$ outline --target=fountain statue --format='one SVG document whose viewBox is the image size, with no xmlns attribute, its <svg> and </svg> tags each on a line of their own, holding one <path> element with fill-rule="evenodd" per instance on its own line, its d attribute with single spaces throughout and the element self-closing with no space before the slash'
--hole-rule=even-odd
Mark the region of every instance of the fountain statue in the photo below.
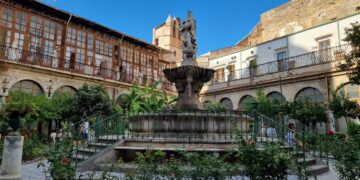
<svg viewBox="0 0 360 180">
<path fill-rule="evenodd" d="M 181 36 L 182 43 L 183 61 L 180 67 L 166 69 L 163 71 L 166 77 L 171 83 L 175 83 L 176 88 L 178 92 L 178 100 L 176 106 L 181 109 L 203 109 L 203 105 L 199 102 L 199 94 L 204 84 L 212 79 L 215 71 L 211 69 L 202 68 L 198 66 L 195 55 L 197 50 L 196 33 L 196 21 L 192 14 L 190 10 L 188 12 L 186 20 L 181 22 L 179 29 Z"/>
</svg>

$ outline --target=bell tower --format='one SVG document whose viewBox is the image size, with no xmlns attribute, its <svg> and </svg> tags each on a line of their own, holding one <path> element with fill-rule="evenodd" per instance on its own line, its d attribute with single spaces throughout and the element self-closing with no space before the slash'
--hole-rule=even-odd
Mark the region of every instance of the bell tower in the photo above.
<svg viewBox="0 0 360 180">
<path fill-rule="evenodd" d="M 173 18 L 169 15 L 165 22 L 158 26 L 153 29 L 153 44 L 158 46 L 164 49 L 168 50 L 173 53 L 167 55 L 170 60 L 174 62 L 178 62 L 182 61 L 182 56 L 181 39 L 178 27 L 180 26 L 181 20 L 178 16 Z"/>
</svg>

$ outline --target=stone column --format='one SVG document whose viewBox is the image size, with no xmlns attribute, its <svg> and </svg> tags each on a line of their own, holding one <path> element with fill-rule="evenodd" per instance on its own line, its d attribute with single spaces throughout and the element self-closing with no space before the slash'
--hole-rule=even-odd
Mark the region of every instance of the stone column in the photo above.
<svg viewBox="0 0 360 180">
<path fill-rule="evenodd" d="M 2 161 L 0 175 L 0 180 L 22 180 L 21 168 L 22 156 L 23 145 L 24 137 L 22 136 L 6 136 L 4 139 L 4 149 L 2 157 Z"/>
</svg>

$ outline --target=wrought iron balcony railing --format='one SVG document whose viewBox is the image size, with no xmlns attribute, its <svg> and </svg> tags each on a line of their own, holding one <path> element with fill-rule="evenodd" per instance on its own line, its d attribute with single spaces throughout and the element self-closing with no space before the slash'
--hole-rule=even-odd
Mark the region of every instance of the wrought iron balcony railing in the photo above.
<svg viewBox="0 0 360 180">
<path fill-rule="evenodd" d="M 152 84 L 153 83 L 158 80 L 162 81 L 161 85 L 162 86 L 158 88 L 163 88 L 167 90 L 171 90 L 171 84 L 165 80 L 165 77 L 161 76 L 156 76 L 159 78 L 154 78 L 153 74 L 143 75 L 140 73 L 136 74 L 132 73 L 132 71 L 128 69 L 119 68 L 118 70 L 112 69 L 102 66 L 96 66 L 83 63 L 72 60 L 68 60 L 44 54 L 35 53 L 21 49 L 5 46 L 0 45 L 0 61 L 7 61 L 30 65 L 34 65 L 54 69 L 86 75 L 101 77 L 105 79 L 118 81 L 132 84 L 136 83 L 140 85 L 144 85 L 148 82 Z"/>
<path fill-rule="evenodd" d="M 343 45 L 335 46 L 333 47 L 304 54 L 270 62 L 247 67 L 245 68 L 235 70 L 231 70 L 228 72 L 221 71 L 223 72 L 217 74 L 216 77 L 220 77 L 218 79 L 214 79 L 212 83 L 213 84 L 221 83 L 225 81 L 225 76 L 227 76 L 228 81 L 251 78 L 259 76 L 267 75 L 275 73 L 287 71 L 316 65 L 325 64 L 338 61 L 343 60 L 344 55 L 349 52 L 350 52 L 352 47 L 348 43 Z"/>
</svg>

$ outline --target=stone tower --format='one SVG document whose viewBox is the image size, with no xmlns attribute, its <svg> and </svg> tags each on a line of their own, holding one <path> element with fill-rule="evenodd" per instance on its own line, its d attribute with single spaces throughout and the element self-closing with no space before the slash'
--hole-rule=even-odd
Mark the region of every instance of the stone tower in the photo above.
<svg viewBox="0 0 360 180">
<path fill-rule="evenodd" d="M 175 61 L 177 62 L 182 61 L 182 56 L 181 39 L 178 27 L 182 20 L 178 17 L 171 18 L 170 14 L 166 20 L 166 22 L 158 26 L 153 29 L 153 44 L 170 51 L 174 53 L 164 54 L 164 56 L 173 62 Z"/>
</svg>

